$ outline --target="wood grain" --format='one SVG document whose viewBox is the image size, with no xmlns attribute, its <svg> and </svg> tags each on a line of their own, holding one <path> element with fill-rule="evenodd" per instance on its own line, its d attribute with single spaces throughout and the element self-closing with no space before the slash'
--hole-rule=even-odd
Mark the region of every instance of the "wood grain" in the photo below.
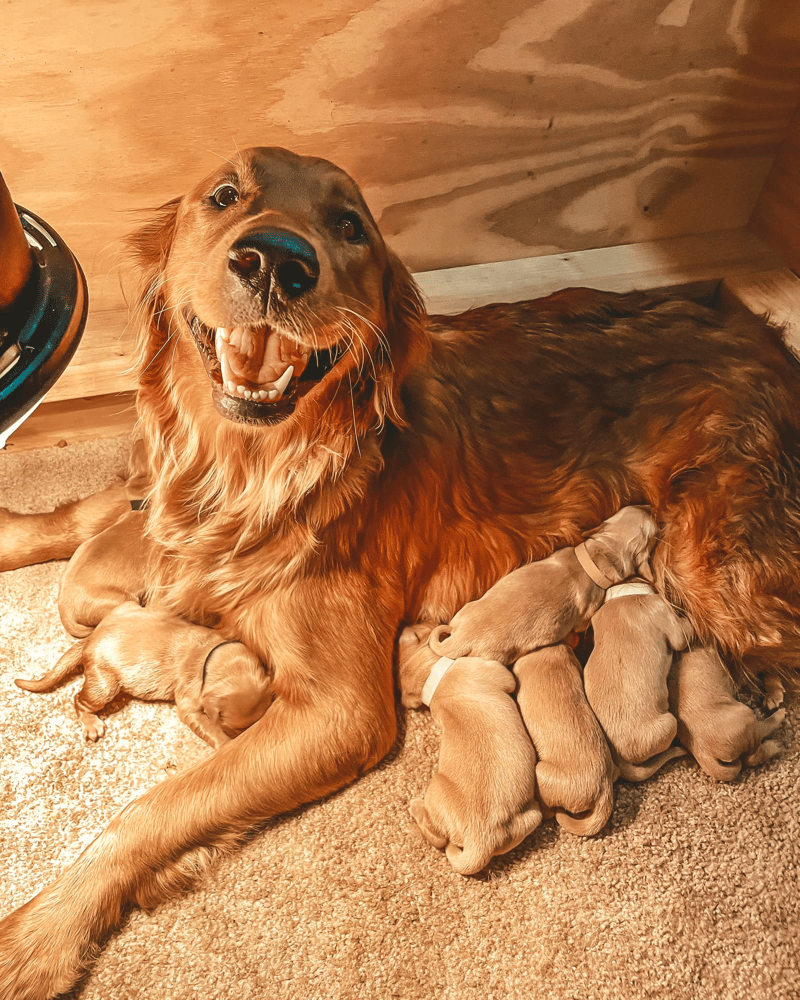
<svg viewBox="0 0 800 1000">
<path fill-rule="evenodd" d="M 235 7 L 192 0 L 36 0 L 9 0 L 2 15 L 0 163 L 16 201 L 45 217 L 71 245 L 87 273 L 92 303 L 87 335 L 76 363 L 94 383 L 82 392 L 110 392 L 105 363 L 124 359 L 126 322 L 113 249 L 118 238 L 137 224 L 136 210 L 159 205 L 215 166 L 237 145 L 276 144 L 334 159 L 358 178 L 389 240 L 416 271 L 637 243 L 744 226 L 800 97 L 800 0 L 492 0 L 491 5 L 462 0 L 280 0 Z"/>
<path fill-rule="evenodd" d="M 756 233 L 776 247 L 783 255 L 786 263 L 796 274 L 800 274 L 800 111 L 798 111 L 765 182 L 749 225 Z"/>
</svg>

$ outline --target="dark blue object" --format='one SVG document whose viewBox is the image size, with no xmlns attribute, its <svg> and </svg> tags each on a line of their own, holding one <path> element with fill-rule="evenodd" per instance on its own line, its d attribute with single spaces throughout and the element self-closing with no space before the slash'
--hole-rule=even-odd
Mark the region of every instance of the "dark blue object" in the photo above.
<svg viewBox="0 0 800 1000">
<path fill-rule="evenodd" d="M 77 260 L 62 239 L 40 218 L 20 206 L 15 206 L 34 258 L 33 276 L 19 307 L 15 306 L 12 315 L 4 320 L 0 350 L 0 435 L 5 436 L 6 432 L 30 412 L 60 376 L 75 353 L 84 329 L 88 307 L 88 293 L 85 277 Z"/>
</svg>

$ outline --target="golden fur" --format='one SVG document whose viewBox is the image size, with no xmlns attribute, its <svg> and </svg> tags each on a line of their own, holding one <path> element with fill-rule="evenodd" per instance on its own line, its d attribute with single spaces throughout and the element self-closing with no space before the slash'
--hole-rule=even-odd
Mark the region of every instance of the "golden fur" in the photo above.
<svg viewBox="0 0 800 1000">
<path fill-rule="evenodd" d="M 243 642 L 274 669 L 274 701 L 260 721 L 201 763 L 154 788 L 124 809 L 56 881 L 0 923 L 0 999 L 37 1000 L 70 988 L 128 905 L 152 905 L 190 883 L 218 851 L 232 848 L 255 823 L 336 790 L 382 758 L 396 738 L 393 660 L 399 629 L 418 620 L 446 621 L 511 570 L 580 541 L 582 533 L 628 504 L 650 504 L 662 536 L 651 560 L 658 590 L 685 611 L 702 641 L 719 647 L 740 675 L 776 666 L 791 680 L 800 668 L 800 446 L 798 366 L 776 332 L 758 320 L 723 318 L 702 306 L 661 294 L 622 295 L 573 288 L 536 301 L 483 307 L 454 317 L 428 317 L 408 272 L 386 247 L 353 180 L 328 162 L 273 149 L 246 150 L 164 208 L 130 242 L 145 283 L 137 312 L 141 426 L 154 480 L 147 526 L 155 551 L 148 578 L 148 601 Z M 270 407 L 233 400 L 222 391 L 211 330 L 238 326 L 253 340 L 253 365 L 271 336 L 328 360 L 310 382 L 300 379 L 269 420 Z M 118 493 L 48 522 L 49 547 L 36 537 L 41 522 L 6 516 L 0 547 L 0 566 L 65 554 L 125 512 Z M 230 257 L 256 233 L 277 227 L 315 263 L 289 262 L 308 290 L 296 296 L 267 280 L 239 280 L 254 256 Z M 85 515 L 82 532 L 72 529 L 77 511 Z M 53 525 L 71 530 L 54 542 Z"/>
</svg>

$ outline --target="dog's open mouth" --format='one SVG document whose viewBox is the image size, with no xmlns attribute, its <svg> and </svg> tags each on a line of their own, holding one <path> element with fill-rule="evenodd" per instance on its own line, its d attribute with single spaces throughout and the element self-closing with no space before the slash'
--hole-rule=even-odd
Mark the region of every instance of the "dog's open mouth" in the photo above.
<svg viewBox="0 0 800 1000">
<path fill-rule="evenodd" d="M 206 326 L 194 315 L 190 323 L 193 336 L 211 381 L 214 404 L 220 413 L 231 420 L 251 424 L 275 424 L 285 419 L 293 413 L 299 400 L 325 377 L 341 355 L 339 347 L 313 351 L 269 326 L 254 328 L 243 326 L 213 329 Z"/>
</svg>

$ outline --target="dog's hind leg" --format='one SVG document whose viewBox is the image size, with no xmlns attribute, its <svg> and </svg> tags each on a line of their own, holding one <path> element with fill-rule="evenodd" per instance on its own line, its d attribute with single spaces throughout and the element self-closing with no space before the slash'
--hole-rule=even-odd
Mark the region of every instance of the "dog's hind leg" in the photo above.
<svg viewBox="0 0 800 1000">
<path fill-rule="evenodd" d="M 121 483 L 85 498 L 63 505 L 50 512 L 29 514 L 16 513 L 0 507 L 0 571 L 11 570 L 36 563 L 71 557 L 79 545 L 111 525 L 130 508 L 125 486 Z"/>
</svg>

